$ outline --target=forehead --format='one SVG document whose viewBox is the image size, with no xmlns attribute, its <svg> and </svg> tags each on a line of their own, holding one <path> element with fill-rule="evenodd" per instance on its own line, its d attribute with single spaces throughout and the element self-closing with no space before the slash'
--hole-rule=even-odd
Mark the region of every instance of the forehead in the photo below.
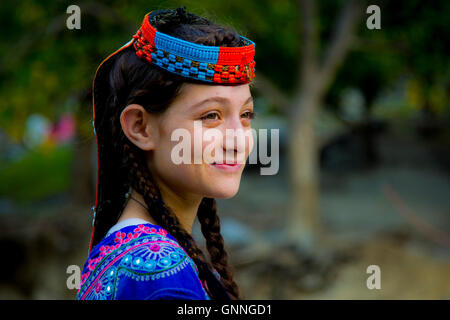
<svg viewBox="0 0 450 320">
<path fill-rule="evenodd" d="M 184 103 L 188 102 L 188 105 L 193 105 L 202 101 L 209 98 L 223 98 L 224 102 L 241 106 L 246 102 L 251 95 L 249 85 L 245 84 L 232 86 L 214 85 L 190 83 L 184 83 L 176 100 L 180 101 L 181 99 Z M 210 100 L 214 102 L 214 99 Z"/>
</svg>

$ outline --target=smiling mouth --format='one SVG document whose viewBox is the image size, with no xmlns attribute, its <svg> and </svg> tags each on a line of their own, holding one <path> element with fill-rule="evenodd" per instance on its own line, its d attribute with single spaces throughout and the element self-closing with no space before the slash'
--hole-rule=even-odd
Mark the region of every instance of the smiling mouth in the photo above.
<svg viewBox="0 0 450 320">
<path fill-rule="evenodd" d="M 236 162 L 230 162 L 221 164 L 213 162 L 213 163 L 209 164 L 213 167 L 226 171 L 232 172 L 240 170 L 243 164 Z"/>
</svg>

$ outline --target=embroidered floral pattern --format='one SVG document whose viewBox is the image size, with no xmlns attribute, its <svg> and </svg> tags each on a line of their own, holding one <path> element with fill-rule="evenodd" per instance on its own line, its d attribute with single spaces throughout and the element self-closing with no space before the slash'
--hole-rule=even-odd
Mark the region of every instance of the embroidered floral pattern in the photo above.
<svg viewBox="0 0 450 320">
<path fill-rule="evenodd" d="M 143 282 L 148 281 L 162 281 L 171 277 L 180 276 L 180 272 L 187 272 L 190 282 L 194 281 L 193 286 L 201 289 L 201 299 L 210 299 L 198 277 L 198 271 L 195 264 L 173 237 L 160 227 L 154 227 L 150 224 L 142 225 L 125 227 L 103 239 L 92 251 L 89 258 L 86 262 L 81 279 L 81 287 L 77 295 L 77 299 L 96 299 L 101 300 L 114 299 L 119 289 L 127 281 Z M 133 232 L 124 232 L 128 230 Z"/>
</svg>

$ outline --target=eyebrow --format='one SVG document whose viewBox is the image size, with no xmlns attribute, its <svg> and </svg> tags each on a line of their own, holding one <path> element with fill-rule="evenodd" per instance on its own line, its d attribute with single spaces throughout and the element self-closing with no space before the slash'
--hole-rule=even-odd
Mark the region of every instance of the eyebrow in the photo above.
<svg viewBox="0 0 450 320">
<path fill-rule="evenodd" d="M 228 98 L 217 96 L 213 97 L 211 97 L 203 100 L 197 103 L 193 104 L 190 108 L 191 110 L 205 104 L 210 102 L 214 102 L 229 103 L 230 101 Z M 253 98 L 251 95 L 242 106 L 249 104 L 251 102 L 253 102 Z"/>
</svg>

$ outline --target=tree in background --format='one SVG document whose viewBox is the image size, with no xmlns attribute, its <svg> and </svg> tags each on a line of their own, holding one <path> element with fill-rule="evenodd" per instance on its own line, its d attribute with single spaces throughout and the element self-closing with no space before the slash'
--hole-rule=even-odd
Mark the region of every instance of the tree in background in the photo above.
<svg viewBox="0 0 450 320">
<path fill-rule="evenodd" d="M 298 66 L 295 74 L 289 73 L 283 64 L 283 57 L 278 57 L 277 61 L 289 80 L 296 80 L 290 90 L 279 90 L 283 85 L 281 78 L 274 78 L 278 74 L 265 64 L 261 65 L 256 79 L 258 91 L 274 102 L 290 121 L 290 152 L 291 202 L 290 217 L 286 223 L 289 240 L 305 253 L 312 253 L 324 239 L 323 227 L 320 220 L 318 152 L 320 147 L 315 129 L 315 125 L 318 114 L 325 105 L 325 98 L 331 99 L 336 105 L 336 98 L 348 86 L 356 87 L 362 92 L 365 102 L 364 120 L 362 124 L 367 156 L 376 161 L 376 153 L 373 143 L 373 133 L 367 127 L 371 120 L 371 112 L 376 98 L 402 76 L 412 77 L 412 90 L 425 114 L 430 114 L 430 110 L 444 109 L 448 96 L 445 90 L 449 85 L 448 37 L 443 36 L 449 29 L 447 16 L 450 11 L 449 2 L 441 1 L 432 4 L 419 1 L 406 2 L 376 1 L 381 9 L 382 22 L 381 30 L 368 30 L 365 24 L 367 1 L 323 1 L 319 10 L 318 1 L 299 0 L 300 35 L 293 29 L 289 42 L 294 42 L 293 51 L 298 50 L 301 54 L 294 57 Z M 292 58 L 281 49 L 280 54 Z M 335 12 L 340 12 L 336 17 Z"/>
</svg>

